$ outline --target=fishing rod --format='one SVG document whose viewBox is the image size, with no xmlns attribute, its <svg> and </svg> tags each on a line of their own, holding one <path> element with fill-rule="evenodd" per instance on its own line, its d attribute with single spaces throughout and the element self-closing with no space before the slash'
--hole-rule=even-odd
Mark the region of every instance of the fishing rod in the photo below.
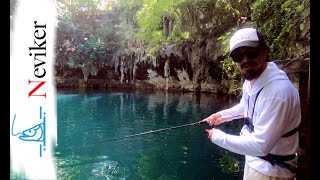
<svg viewBox="0 0 320 180">
<path fill-rule="evenodd" d="M 198 125 L 203 124 L 208 122 L 204 120 L 202 120 L 197 122 L 182 125 L 170 127 L 161 129 L 153 130 L 146 132 L 139 133 L 130 135 L 128 135 L 121 137 L 108 140 L 100 142 L 101 143 L 109 142 L 112 141 L 116 141 L 121 139 L 125 139 L 137 136 L 149 134 L 157 132 L 159 132 L 174 129 L 176 129 L 184 127 Z M 221 120 L 226 121 L 230 120 L 231 119 L 238 118 L 242 118 L 243 116 L 243 114 L 239 114 L 241 115 L 231 116 L 226 116 L 220 117 Z"/>
<path fill-rule="evenodd" d="M 154 130 L 149 131 L 135 134 L 129 135 L 124 136 L 116 138 L 103 141 L 98 142 L 98 143 L 87 145 L 83 145 L 77 148 L 80 148 L 88 146 L 92 146 L 103 143 L 120 140 L 122 139 L 126 139 L 138 136 L 145 135 L 158 132 L 169 130 L 176 129 L 184 127 L 198 125 L 207 123 L 207 121 L 203 120 L 200 121 L 192 123 L 170 127 Z M 243 114 L 239 114 L 241 115 L 231 116 L 224 116 L 219 118 L 223 120 L 223 121 L 227 121 L 231 119 L 240 118 L 244 117 L 243 116 Z"/>
<path fill-rule="evenodd" d="M 134 134 L 121 137 L 112 139 L 105 141 L 102 142 L 116 141 L 116 140 L 129 138 L 137 136 L 149 134 L 157 132 L 169 130 L 174 129 L 190 126 L 203 124 L 208 122 L 204 121 L 198 121 L 200 122 L 191 123 L 177 126 L 165 128 L 161 129 L 153 130 L 146 132 Z"/>
</svg>

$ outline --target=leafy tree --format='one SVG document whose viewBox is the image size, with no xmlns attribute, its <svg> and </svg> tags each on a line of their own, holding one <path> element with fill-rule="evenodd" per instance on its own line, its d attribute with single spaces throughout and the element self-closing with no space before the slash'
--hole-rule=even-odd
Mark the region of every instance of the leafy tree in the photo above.
<svg viewBox="0 0 320 180">
<path fill-rule="evenodd" d="M 122 36 L 119 32 L 120 23 L 119 10 L 113 4 L 111 0 L 106 6 L 101 6 L 102 1 L 77 1 L 59 1 L 59 15 L 58 19 L 59 21 L 57 30 L 58 34 L 57 41 L 57 59 L 59 59 L 58 64 L 61 68 L 67 62 L 75 67 L 79 66 L 82 67 L 89 64 L 97 60 L 107 60 L 112 58 L 114 50 L 122 46 L 121 41 Z"/>
<path fill-rule="evenodd" d="M 112 66 L 119 57 L 123 55 L 129 57 L 137 47 L 141 48 L 150 56 L 156 57 L 158 52 L 165 46 L 172 45 L 176 47 L 186 44 L 190 47 L 206 48 L 208 42 L 220 42 L 225 47 L 222 52 L 212 49 L 219 59 L 213 59 L 206 54 L 201 54 L 201 65 L 192 70 L 197 72 L 196 68 L 207 67 L 209 62 L 222 71 L 222 85 L 231 87 L 229 93 L 234 94 L 240 94 L 241 75 L 229 57 L 229 38 L 236 29 L 244 25 L 250 25 L 256 27 L 266 36 L 266 40 L 272 51 L 270 56 L 274 59 L 279 59 L 309 57 L 310 27 L 310 0 L 281 0 L 277 1 L 257 0 L 195 0 L 124 0 L 114 1 L 92 0 L 58 0 L 59 6 L 57 46 L 57 64 L 61 71 L 67 63 L 73 67 L 81 67 L 92 64 L 96 61 L 103 61 Z M 209 76 L 205 73 L 201 76 Z"/>
<path fill-rule="evenodd" d="M 257 26 L 262 33 L 266 35 L 266 39 L 272 51 L 271 56 L 277 59 L 291 59 L 308 56 L 309 57 L 310 29 L 310 0 L 281 0 L 277 1 L 257 0 L 253 7 L 252 17 L 253 21 L 253 25 Z"/>
</svg>

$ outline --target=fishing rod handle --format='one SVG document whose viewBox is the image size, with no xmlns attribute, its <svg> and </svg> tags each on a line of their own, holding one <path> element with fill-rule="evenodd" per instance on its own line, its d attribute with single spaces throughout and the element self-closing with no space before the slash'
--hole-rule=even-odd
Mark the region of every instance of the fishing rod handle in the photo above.
<svg viewBox="0 0 320 180">
<path fill-rule="evenodd" d="M 203 124 L 207 123 L 207 121 L 200 121 L 196 124 Z"/>
</svg>

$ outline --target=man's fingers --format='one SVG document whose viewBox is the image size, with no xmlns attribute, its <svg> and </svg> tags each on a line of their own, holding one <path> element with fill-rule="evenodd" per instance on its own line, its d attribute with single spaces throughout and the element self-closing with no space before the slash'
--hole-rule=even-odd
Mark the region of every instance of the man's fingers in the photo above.
<svg viewBox="0 0 320 180">
<path fill-rule="evenodd" d="M 201 121 L 202 122 L 208 122 L 208 118 L 206 118 Z"/>
<path fill-rule="evenodd" d="M 221 120 L 221 118 L 213 119 L 207 118 L 200 121 L 202 122 L 206 122 L 211 126 L 220 124 Z"/>
<path fill-rule="evenodd" d="M 208 137 L 209 138 L 210 138 L 210 134 L 208 129 L 206 129 L 206 133 Z"/>
<path fill-rule="evenodd" d="M 213 122 L 213 121 L 208 118 L 201 120 L 201 122 L 205 122 L 209 124 L 211 127 Z"/>
<path fill-rule="evenodd" d="M 220 124 L 222 121 L 222 119 L 221 118 L 217 118 L 216 121 L 216 125 Z"/>
<path fill-rule="evenodd" d="M 217 120 L 211 120 L 208 122 L 210 126 L 215 125 L 215 121 Z"/>
</svg>

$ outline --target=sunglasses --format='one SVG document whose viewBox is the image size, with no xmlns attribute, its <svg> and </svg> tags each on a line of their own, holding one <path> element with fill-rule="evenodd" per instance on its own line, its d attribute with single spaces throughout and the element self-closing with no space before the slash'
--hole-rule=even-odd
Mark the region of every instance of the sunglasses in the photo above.
<svg viewBox="0 0 320 180">
<path fill-rule="evenodd" d="M 260 48 L 248 48 L 246 51 L 242 52 L 235 52 L 230 54 L 231 59 L 232 58 L 234 62 L 241 62 L 243 60 L 244 56 L 245 56 L 250 59 L 253 59 L 259 56 L 260 54 Z"/>
</svg>

